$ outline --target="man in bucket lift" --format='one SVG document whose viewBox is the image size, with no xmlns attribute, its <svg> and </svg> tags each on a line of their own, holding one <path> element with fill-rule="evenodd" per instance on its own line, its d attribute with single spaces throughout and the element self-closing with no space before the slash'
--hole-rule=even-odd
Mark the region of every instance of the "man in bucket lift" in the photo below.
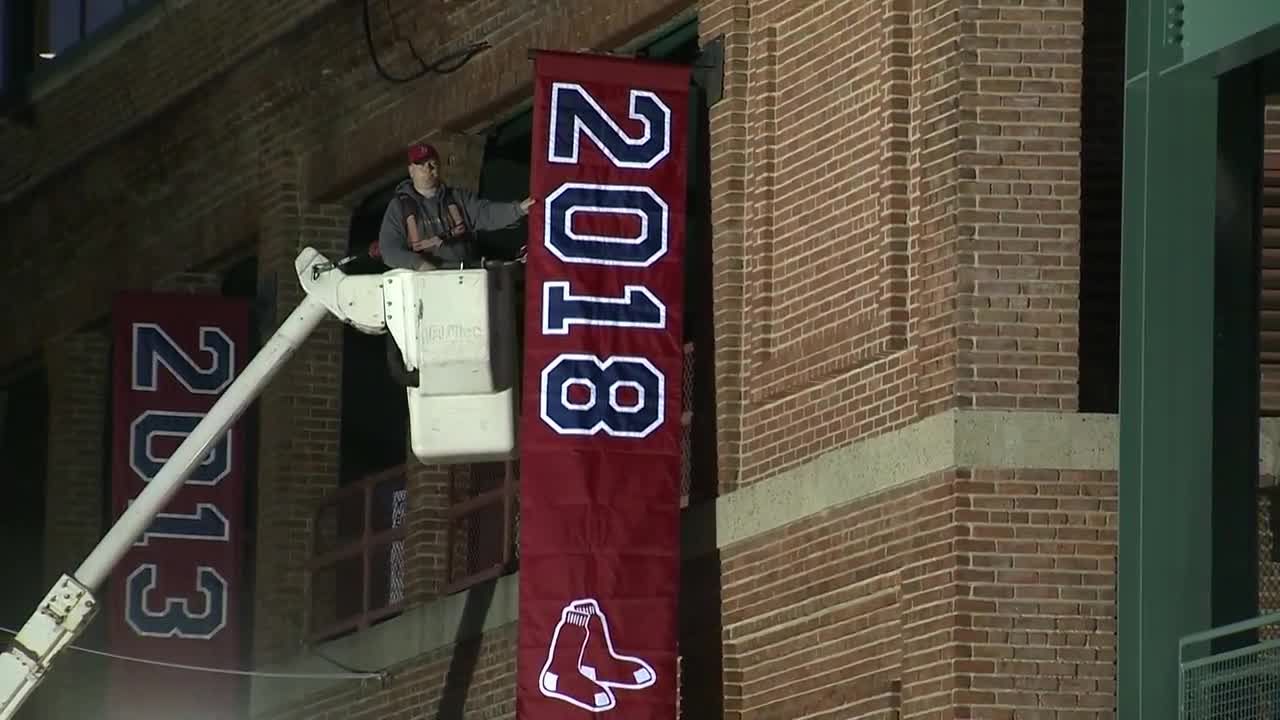
<svg viewBox="0 0 1280 720">
<path fill-rule="evenodd" d="M 441 179 L 439 154 L 431 144 L 419 143 L 408 148 L 409 178 L 399 184 L 385 212 L 378 238 L 379 252 L 388 267 L 418 270 L 430 270 L 445 267 L 456 267 L 479 258 L 473 231 L 497 230 L 512 226 L 525 216 L 534 201 L 530 198 L 517 202 L 496 202 L 485 200 L 466 190 L 449 186 Z"/>
</svg>

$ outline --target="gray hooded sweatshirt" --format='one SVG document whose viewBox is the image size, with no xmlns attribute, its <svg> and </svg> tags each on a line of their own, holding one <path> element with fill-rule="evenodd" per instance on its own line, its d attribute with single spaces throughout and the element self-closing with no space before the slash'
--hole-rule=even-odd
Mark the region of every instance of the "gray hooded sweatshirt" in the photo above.
<svg viewBox="0 0 1280 720">
<path fill-rule="evenodd" d="M 378 238 L 383 261 L 391 268 L 418 269 L 446 266 L 455 266 L 464 261 L 478 259 L 473 236 L 469 233 L 460 238 L 451 237 L 447 204 L 456 204 L 469 231 L 486 231 L 499 230 L 516 224 L 525 214 L 518 202 L 495 202 L 484 199 L 469 191 L 440 184 L 434 196 L 429 198 L 423 196 L 414 189 L 411 180 L 405 179 L 396 188 L 396 193 L 385 211 Z M 445 238 L 444 243 L 432 251 L 417 253 L 409 248 L 401 204 L 405 199 L 404 194 L 412 196 L 418 205 L 415 212 L 420 236 L 424 239 L 434 236 Z"/>
</svg>

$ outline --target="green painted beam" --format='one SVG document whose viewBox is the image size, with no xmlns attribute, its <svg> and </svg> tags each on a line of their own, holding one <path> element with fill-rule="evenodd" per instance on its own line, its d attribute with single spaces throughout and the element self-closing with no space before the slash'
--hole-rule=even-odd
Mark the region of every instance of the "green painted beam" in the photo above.
<svg viewBox="0 0 1280 720">
<path fill-rule="evenodd" d="M 1184 64 L 1180 48 L 1164 41 L 1166 15 L 1162 1 L 1129 0 L 1124 149 L 1121 339 L 1119 620 L 1118 716 L 1127 720 L 1163 720 L 1177 716 L 1177 643 L 1180 636 L 1211 627 L 1212 535 L 1213 418 L 1215 181 L 1218 138 L 1218 82 L 1210 63 Z"/>
<path fill-rule="evenodd" d="M 1222 53 L 1232 67 L 1255 60 L 1280 48 L 1280 3 L 1275 0 L 1169 0 L 1153 4 L 1153 10 L 1158 8 L 1165 21 L 1161 35 L 1165 42 L 1176 42 L 1180 39 L 1185 62 L 1193 62 Z"/>
<path fill-rule="evenodd" d="M 1260 63 L 1253 62 L 1219 77 L 1218 158 L 1215 218 L 1215 291 L 1213 381 L 1213 435 L 1214 451 L 1212 517 L 1213 626 L 1221 626 L 1256 617 L 1258 610 L 1258 567 L 1257 517 L 1260 409 L 1259 324 L 1264 98 Z M 1213 648 L 1221 652 L 1252 641 L 1248 633 L 1241 633 Z"/>
</svg>

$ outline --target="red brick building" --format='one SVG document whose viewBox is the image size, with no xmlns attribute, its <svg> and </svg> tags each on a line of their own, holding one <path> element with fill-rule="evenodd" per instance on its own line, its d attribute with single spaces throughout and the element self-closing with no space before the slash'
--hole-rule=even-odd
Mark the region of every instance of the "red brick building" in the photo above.
<svg viewBox="0 0 1280 720">
<path fill-rule="evenodd" d="M 1116 691 L 1117 383 L 1124 4 L 1099 0 L 611 0 L 429 0 L 383 3 L 282 0 L 270 3 L 118 2 L 119 15 L 54 50 L 30 41 L 7 64 L 10 103 L 0 120 L 1 380 L 7 391 L 5 484 L 27 503 L 14 537 L 42 536 L 42 555 L 21 551 L 22 597 L 6 598 L 5 622 L 21 622 L 58 572 L 73 569 L 104 530 L 110 358 L 108 303 L 120 289 L 162 289 L 252 297 L 261 338 L 300 300 L 291 262 L 303 244 L 336 256 L 368 244 L 409 142 L 427 138 L 445 150 L 448 177 L 497 198 L 518 199 L 527 189 L 532 48 L 599 49 L 697 62 L 701 93 L 691 175 L 689 485 L 681 691 L 685 718 L 1113 717 Z M 390 683 L 253 680 L 252 718 L 513 717 L 516 562 L 504 542 L 516 512 L 467 498 L 500 496 L 502 468 L 425 469 L 406 462 L 406 449 L 371 440 L 369 428 L 402 421 L 393 387 L 378 380 L 382 348 L 328 321 L 263 395 L 250 418 L 258 450 L 251 496 L 252 641 L 246 662 L 270 670 L 390 669 Z M 320 505 L 357 506 L 372 476 L 407 487 L 405 596 L 368 627 L 314 559 L 336 548 Z M 78 654 L 66 660 L 33 702 L 30 717 L 89 717 L 100 700 L 101 663 Z M 418 77 L 419 63 L 483 39 L 492 46 L 449 74 Z M 47 30 L 47 2 L 25 18 L 12 0 L 8 17 Z"/>
</svg>

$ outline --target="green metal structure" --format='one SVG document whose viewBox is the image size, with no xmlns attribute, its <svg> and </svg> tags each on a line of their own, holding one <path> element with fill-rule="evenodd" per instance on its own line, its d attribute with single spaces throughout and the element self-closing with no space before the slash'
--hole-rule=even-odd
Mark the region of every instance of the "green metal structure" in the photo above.
<svg viewBox="0 0 1280 720">
<path fill-rule="evenodd" d="M 1257 616 L 1258 348 L 1259 231 L 1264 100 L 1276 73 L 1271 59 L 1280 46 L 1280 0 L 1127 0 L 1121 339 L 1118 718 L 1150 720 L 1178 717 L 1179 638 Z M 1214 652 L 1224 652 L 1256 641 L 1247 636 L 1215 639 Z"/>
</svg>

